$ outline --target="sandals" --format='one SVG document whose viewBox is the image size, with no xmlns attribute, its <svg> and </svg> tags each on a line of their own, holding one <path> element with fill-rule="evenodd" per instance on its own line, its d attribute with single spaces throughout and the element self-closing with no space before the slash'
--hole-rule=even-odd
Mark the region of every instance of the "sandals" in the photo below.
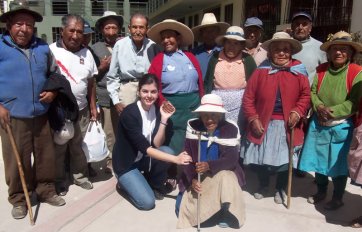
<svg viewBox="0 0 362 232">
<path fill-rule="evenodd" d="M 359 217 L 354 219 L 350 222 L 350 227 L 355 228 L 362 228 L 362 216 Z"/>
</svg>

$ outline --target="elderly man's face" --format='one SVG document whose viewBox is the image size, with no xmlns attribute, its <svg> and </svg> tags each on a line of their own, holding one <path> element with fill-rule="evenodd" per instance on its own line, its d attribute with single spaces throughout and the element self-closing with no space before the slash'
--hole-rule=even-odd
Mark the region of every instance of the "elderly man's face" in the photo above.
<svg viewBox="0 0 362 232">
<path fill-rule="evenodd" d="M 270 45 L 269 52 L 268 56 L 269 55 L 272 61 L 275 65 L 282 66 L 286 65 L 291 59 L 292 49 L 291 44 L 287 42 L 283 42 L 279 41 L 280 42 L 272 42 Z"/>
<path fill-rule="evenodd" d="M 340 68 L 344 66 L 349 60 L 350 62 L 353 53 L 353 49 L 350 46 L 346 45 L 331 45 L 328 50 L 327 52 L 328 60 L 332 62 L 334 67 L 336 68 Z"/>
<path fill-rule="evenodd" d="M 302 41 L 308 38 L 310 35 L 312 28 L 312 22 L 307 18 L 303 16 L 302 16 L 295 18 L 292 22 L 291 28 L 292 26 L 292 32 L 294 39 L 301 41 Z"/>
<path fill-rule="evenodd" d="M 26 48 L 29 44 L 34 33 L 34 30 L 35 20 L 31 15 L 24 13 L 17 13 L 9 19 L 7 26 L 9 33 L 13 40 L 18 46 L 22 48 Z"/>
<path fill-rule="evenodd" d="M 201 39 L 204 44 L 204 45 L 209 46 L 214 46 L 215 44 L 215 40 L 218 35 L 219 35 L 220 31 L 218 27 L 214 26 L 211 26 L 200 29 L 200 33 Z"/>
<path fill-rule="evenodd" d="M 115 19 L 112 18 L 105 20 L 103 24 L 102 33 L 104 37 L 107 42 L 111 43 L 115 42 L 118 37 L 119 28 L 119 24 L 118 23 Z"/>
<path fill-rule="evenodd" d="M 81 21 L 77 21 L 76 19 L 72 18 L 70 18 L 68 24 L 62 31 L 62 38 L 63 44 L 66 48 L 68 50 L 72 52 L 76 52 L 79 51 L 83 42 L 83 34 L 84 26 Z"/>
<path fill-rule="evenodd" d="M 256 26 L 248 26 L 250 27 L 245 27 L 244 32 L 245 30 L 245 38 L 250 41 L 252 45 L 257 45 L 259 43 L 261 36 L 261 28 L 260 28 Z"/>
<path fill-rule="evenodd" d="M 128 28 L 131 35 L 132 39 L 135 44 L 142 44 L 144 39 L 146 38 L 146 35 L 148 28 L 146 19 L 142 17 L 134 17 L 133 19 L 132 17 L 130 24 Z"/>
<path fill-rule="evenodd" d="M 237 40 L 231 39 L 224 39 L 224 43 L 223 44 L 224 48 L 223 48 L 225 56 L 229 58 L 230 59 L 232 59 L 238 56 L 242 51 L 244 49 L 243 42 Z"/>
<path fill-rule="evenodd" d="M 161 35 L 161 43 L 163 47 L 165 52 L 170 53 L 176 52 L 178 50 L 180 39 L 180 35 L 176 35 L 178 34 L 174 31 L 172 30 L 165 30 L 160 33 Z"/>
</svg>

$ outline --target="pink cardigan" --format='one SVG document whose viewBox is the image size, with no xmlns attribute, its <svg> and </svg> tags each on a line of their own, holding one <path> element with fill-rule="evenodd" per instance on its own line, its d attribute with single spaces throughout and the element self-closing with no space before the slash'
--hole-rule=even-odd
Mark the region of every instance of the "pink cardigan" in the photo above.
<svg viewBox="0 0 362 232">
<path fill-rule="evenodd" d="M 162 52 L 155 56 L 148 71 L 150 74 L 154 74 L 158 77 L 159 81 L 159 93 L 158 104 L 161 104 L 165 99 L 162 93 L 162 79 L 161 81 L 162 75 L 162 68 L 163 64 L 164 52 Z M 204 89 L 202 76 L 201 69 L 199 63 L 196 58 L 192 53 L 185 51 L 183 51 L 185 54 L 187 56 L 194 66 L 198 74 L 198 81 L 200 100 L 204 93 Z"/>
<path fill-rule="evenodd" d="M 269 74 L 270 68 L 257 68 L 249 79 L 243 98 L 242 107 L 246 119 L 249 124 L 247 128 L 247 137 L 250 142 L 257 144 L 261 144 L 266 133 L 267 128 L 273 112 L 278 86 L 279 86 L 282 102 L 284 121 L 287 129 L 287 124 L 290 112 L 293 111 L 297 112 L 302 119 L 305 115 L 310 107 L 310 88 L 308 78 L 302 74 L 294 74 L 288 71 L 279 71 L 273 74 Z M 255 137 L 250 130 L 250 123 L 254 118 L 259 118 L 265 130 L 263 135 L 259 138 Z M 302 129 L 302 124 L 300 121 L 294 129 L 294 145 L 302 145 L 304 138 L 304 133 Z M 293 60 L 291 66 L 300 64 L 299 60 Z M 287 130 L 287 137 L 289 141 L 289 130 Z"/>
</svg>

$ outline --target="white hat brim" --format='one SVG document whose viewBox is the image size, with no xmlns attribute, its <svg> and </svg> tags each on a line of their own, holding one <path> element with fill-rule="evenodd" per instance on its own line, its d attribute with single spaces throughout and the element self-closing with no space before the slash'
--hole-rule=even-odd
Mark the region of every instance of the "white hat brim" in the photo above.
<svg viewBox="0 0 362 232">
<path fill-rule="evenodd" d="M 196 26 L 191 29 L 194 35 L 194 37 L 195 41 L 199 42 L 203 42 L 201 38 L 200 37 L 200 30 L 204 28 L 214 26 L 218 27 L 220 31 L 219 34 L 219 35 L 223 35 L 230 26 L 228 23 L 224 22 L 216 22 L 218 23 L 213 23 L 209 24 L 201 25 Z"/>
<path fill-rule="evenodd" d="M 269 51 L 269 47 L 271 43 L 276 42 L 287 42 L 291 44 L 292 48 L 292 54 L 295 54 L 301 51 L 302 49 L 302 44 L 298 41 L 294 39 L 282 38 L 278 39 L 272 39 L 268 40 L 263 43 L 262 43 L 261 47 L 265 49 L 267 51 Z"/>
<path fill-rule="evenodd" d="M 197 108 L 197 109 L 193 111 L 194 113 L 207 112 L 225 113 L 229 112 L 227 111 L 222 107 L 220 106 L 206 105 L 202 105 Z"/>
<path fill-rule="evenodd" d="M 246 41 L 245 38 L 239 37 L 241 36 L 233 35 L 220 35 L 222 36 L 218 36 L 215 40 L 216 43 L 221 46 L 222 44 L 223 46 L 224 39 L 231 39 L 236 40 L 242 42 Z"/>
<path fill-rule="evenodd" d="M 181 36 L 181 42 L 180 46 L 187 46 L 192 44 L 194 40 L 194 36 L 193 33 L 190 28 L 183 24 L 179 22 L 175 21 L 163 21 L 152 26 L 147 33 L 147 36 L 157 44 L 161 44 L 162 38 L 161 40 L 161 35 L 160 33 L 165 30 L 173 30 L 178 32 Z"/>
</svg>

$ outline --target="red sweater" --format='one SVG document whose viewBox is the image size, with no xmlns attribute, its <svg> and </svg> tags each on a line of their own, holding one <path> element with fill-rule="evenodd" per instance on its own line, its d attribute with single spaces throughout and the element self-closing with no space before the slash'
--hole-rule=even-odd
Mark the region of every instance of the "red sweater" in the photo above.
<svg viewBox="0 0 362 232">
<path fill-rule="evenodd" d="M 242 107 L 245 117 L 248 122 L 256 118 L 259 118 L 265 130 L 263 135 L 259 138 L 254 136 L 250 129 L 250 122 L 247 128 L 247 137 L 250 142 L 257 144 L 261 144 L 267 130 L 269 122 L 273 113 L 278 86 L 279 86 L 282 102 L 284 122 L 286 126 L 288 121 L 290 112 L 293 111 L 297 112 L 301 118 L 305 116 L 310 106 L 310 88 L 308 78 L 302 74 L 294 74 L 288 71 L 279 71 L 273 74 L 267 74 L 271 70 L 267 68 L 257 68 L 249 79 L 243 98 Z M 304 135 L 302 128 L 302 123 L 298 123 L 294 130 L 294 145 L 300 145 L 303 143 Z M 290 67 L 301 63 L 297 60 L 293 60 Z M 286 130 L 288 141 L 289 139 L 289 130 Z"/>
<path fill-rule="evenodd" d="M 162 93 L 162 68 L 163 64 L 164 52 L 162 52 L 155 56 L 148 71 L 150 74 L 154 74 L 158 77 L 159 81 L 159 93 L 158 104 L 161 104 L 165 99 Z M 189 59 L 194 66 L 198 74 L 198 81 L 200 100 L 203 95 L 204 95 L 204 91 L 202 75 L 201 69 L 199 63 L 196 58 L 192 53 L 185 51 L 183 51 L 185 54 Z"/>
</svg>

